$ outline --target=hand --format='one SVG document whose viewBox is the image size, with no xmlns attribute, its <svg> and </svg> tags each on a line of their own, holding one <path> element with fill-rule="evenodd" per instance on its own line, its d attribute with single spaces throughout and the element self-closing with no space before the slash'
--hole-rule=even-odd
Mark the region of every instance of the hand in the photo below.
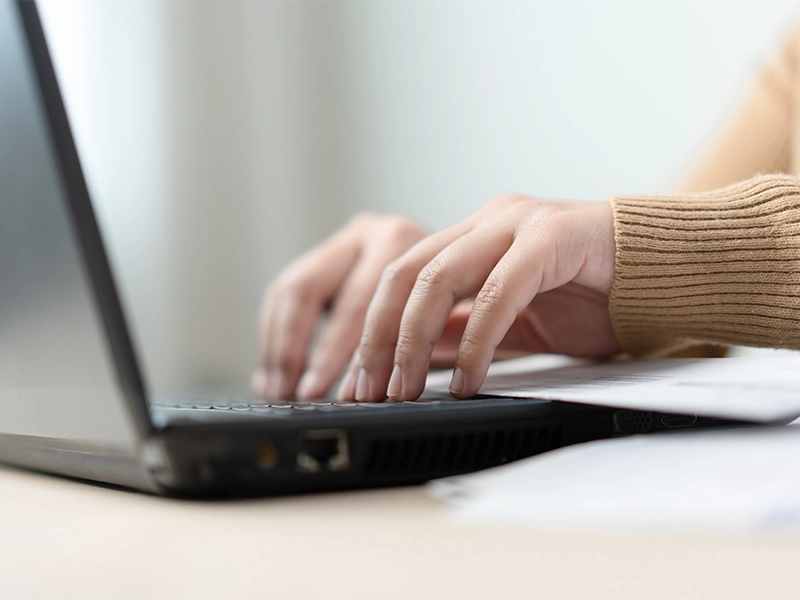
<svg viewBox="0 0 800 600">
<path fill-rule="evenodd" d="M 358 343 L 363 327 L 366 312 L 385 267 L 404 253 L 427 234 L 423 228 L 406 218 L 363 214 L 354 218 L 335 235 L 294 262 L 284 270 L 266 292 L 260 318 L 260 368 L 252 377 L 253 392 L 266 397 L 285 398 L 296 394 L 304 398 L 323 397 L 345 368 Z M 308 362 L 308 366 L 303 375 L 312 335 L 319 317 L 328 308 L 330 312 L 329 322 Z"/>
<path fill-rule="evenodd" d="M 468 398 L 478 392 L 497 348 L 531 353 L 547 352 L 586 357 L 606 357 L 619 351 L 608 311 L 608 296 L 613 282 L 615 249 L 612 211 L 609 203 L 582 203 L 541 201 L 517 195 L 502 195 L 456 226 L 425 238 L 385 269 L 368 310 L 359 347 L 339 390 L 340 400 L 377 401 L 387 397 L 396 401 L 417 399 L 423 390 L 432 355 L 451 351 L 456 357 L 450 393 L 459 398 Z M 458 302 L 473 298 L 471 305 Z"/>
</svg>

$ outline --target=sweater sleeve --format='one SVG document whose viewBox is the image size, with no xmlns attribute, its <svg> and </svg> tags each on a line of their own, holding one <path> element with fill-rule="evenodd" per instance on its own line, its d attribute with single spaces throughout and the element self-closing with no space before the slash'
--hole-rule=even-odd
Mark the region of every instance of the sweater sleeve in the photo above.
<svg viewBox="0 0 800 600">
<path fill-rule="evenodd" d="M 800 349 L 800 179 L 788 175 L 776 174 L 760 176 L 710 192 L 673 196 L 612 198 L 617 249 L 615 279 L 610 298 L 610 309 L 615 332 L 624 351 L 633 355 L 660 355 L 699 342 L 792 348 Z"/>
</svg>

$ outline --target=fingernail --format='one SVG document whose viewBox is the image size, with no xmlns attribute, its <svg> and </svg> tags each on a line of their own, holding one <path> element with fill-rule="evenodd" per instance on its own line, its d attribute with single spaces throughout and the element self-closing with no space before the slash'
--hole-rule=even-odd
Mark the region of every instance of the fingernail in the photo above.
<svg viewBox="0 0 800 600">
<path fill-rule="evenodd" d="M 395 364 L 388 384 L 387 395 L 393 400 L 399 397 L 402 391 L 402 375 L 401 370 L 398 364 Z"/>
<path fill-rule="evenodd" d="M 340 402 L 352 401 L 355 397 L 356 379 L 356 375 L 353 370 L 349 370 L 343 379 L 340 385 L 337 397 Z"/>
<path fill-rule="evenodd" d="M 317 373 L 313 371 L 307 371 L 302 377 L 298 385 L 297 391 L 297 395 L 302 398 L 312 398 L 320 394 L 318 389 L 319 384 L 319 377 Z"/>
<path fill-rule="evenodd" d="M 369 395 L 369 383 L 367 374 L 364 368 L 362 367 L 359 372 L 358 377 L 356 388 L 356 392 L 355 397 L 357 401 L 361 402 L 367 400 Z"/>
<path fill-rule="evenodd" d="M 465 382 L 463 372 L 460 367 L 456 367 L 454 370 L 450 385 L 448 390 L 453 394 L 462 394 L 465 386 Z"/>
</svg>

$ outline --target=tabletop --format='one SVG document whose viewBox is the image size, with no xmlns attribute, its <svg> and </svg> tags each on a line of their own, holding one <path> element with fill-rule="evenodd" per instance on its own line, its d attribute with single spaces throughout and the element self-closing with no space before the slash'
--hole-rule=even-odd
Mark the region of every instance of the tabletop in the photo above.
<svg viewBox="0 0 800 600">
<path fill-rule="evenodd" d="M 197 501 L 166 499 L 0 466 L 0 595 L 3 599 L 30 598 L 234 598 L 381 598 L 489 598 L 800 598 L 800 584 L 795 576 L 800 559 L 800 539 L 776 536 L 715 536 L 563 533 L 526 528 L 466 524 L 453 520 L 447 506 L 427 495 L 423 486 L 247 500 Z"/>
</svg>

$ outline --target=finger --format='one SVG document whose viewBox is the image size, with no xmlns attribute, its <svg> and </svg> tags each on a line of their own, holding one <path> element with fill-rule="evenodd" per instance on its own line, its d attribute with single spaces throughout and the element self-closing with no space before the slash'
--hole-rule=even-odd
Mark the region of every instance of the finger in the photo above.
<svg viewBox="0 0 800 600">
<path fill-rule="evenodd" d="M 431 358 L 431 365 L 437 367 L 441 365 L 442 367 L 453 365 L 457 354 L 458 347 L 470 313 L 472 305 L 472 299 L 457 303 L 451 311 L 446 322 L 440 338 L 436 342 L 434 346 Z"/>
<path fill-rule="evenodd" d="M 440 251 L 472 228 L 472 221 L 466 220 L 457 225 L 427 237 L 416 244 L 382 271 L 378 286 L 367 311 L 359 348 L 360 363 L 352 365 L 348 375 L 353 375 L 357 382 L 361 378 L 361 385 L 353 387 L 353 396 L 344 395 L 350 400 L 375 401 L 384 398 L 389 377 L 392 371 L 394 349 L 397 339 L 397 334 L 405 305 L 420 269 Z M 362 394 L 355 394 L 360 389 Z"/>
<path fill-rule="evenodd" d="M 492 269 L 505 253 L 513 241 L 513 232 L 500 227 L 491 229 L 484 227 L 471 232 L 455 241 L 442 251 L 420 272 L 403 313 L 394 355 L 394 368 L 398 380 L 389 392 L 389 397 L 394 400 L 409 400 L 417 398 L 422 392 L 435 344 L 440 338 L 455 302 L 473 295 L 481 286 Z"/>
<path fill-rule="evenodd" d="M 262 368 L 258 368 L 251 374 L 250 386 L 252 393 L 257 396 L 264 397 L 266 396 L 266 374 Z"/>
<path fill-rule="evenodd" d="M 277 307 L 276 306 L 276 291 L 272 285 L 265 295 L 259 320 L 259 337 L 260 363 L 261 367 L 257 371 L 259 377 L 251 382 L 257 385 L 257 393 L 266 398 L 271 397 L 271 382 L 276 380 L 276 374 L 270 372 L 274 365 L 272 347 L 270 340 L 274 341 L 277 335 L 275 328 Z"/>
<path fill-rule="evenodd" d="M 270 287 L 266 295 L 260 319 L 260 361 L 266 376 L 265 393 L 271 396 L 290 394 L 294 389 L 314 327 L 319 315 L 357 259 L 368 224 L 365 216 L 354 219 L 337 234 L 288 267 Z"/>
<path fill-rule="evenodd" d="M 275 332 L 273 342 L 275 346 L 276 363 L 268 373 L 267 391 L 269 396 L 284 399 L 292 396 L 303 371 L 307 349 L 310 343 L 318 318 L 324 307 L 325 301 L 321 296 L 306 297 L 289 296 L 282 298 L 279 308 L 275 312 L 276 320 L 279 324 Z"/>
<path fill-rule="evenodd" d="M 356 299 L 349 292 L 344 292 L 338 301 L 334 302 L 328 323 L 319 341 L 297 386 L 297 397 L 304 399 L 321 398 L 327 394 L 331 386 L 344 368 L 357 346 L 363 326 L 363 318 L 368 300 L 362 303 L 361 299 Z M 350 302 L 342 302 L 341 298 L 348 298 Z"/>
<path fill-rule="evenodd" d="M 550 310 L 543 313 L 537 309 L 535 300 L 515 320 L 494 352 L 493 360 L 513 358 L 525 355 L 553 352 L 552 347 L 543 334 L 545 328 L 543 322 L 552 317 Z M 463 301 L 456 305 L 448 318 L 441 336 L 435 344 L 431 358 L 431 368 L 451 368 L 455 366 L 459 346 L 468 322 L 473 303 L 469 301 Z M 555 292 L 551 292 L 536 297 L 540 299 Z"/>
<path fill-rule="evenodd" d="M 417 226 L 401 220 L 388 222 L 370 235 L 359 260 L 336 295 L 328 324 L 310 359 L 308 368 L 298 387 L 298 396 L 305 398 L 321 397 L 327 394 L 330 387 L 341 373 L 356 348 L 362 333 L 367 310 L 385 267 L 425 235 Z"/>
<path fill-rule="evenodd" d="M 532 244 L 516 240 L 490 273 L 477 295 L 460 344 L 450 390 L 456 398 L 469 398 L 478 392 L 483 382 L 496 349 L 520 314 L 536 295 L 565 282 L 553 280 L 547 273 L 554 273 L 555 253 L 550 251 L 553 245 L 537 237 Z"/>
<path fill-rule="evenodd" d="M 353 355 L 350 361 L 350 365 L 347 372 L 340 385 L 337 397 L 340 402 L 353 402 L 355 395 L 357 367 L 360 361 L 360 357 L 357 350 Z"/>
</svg>

